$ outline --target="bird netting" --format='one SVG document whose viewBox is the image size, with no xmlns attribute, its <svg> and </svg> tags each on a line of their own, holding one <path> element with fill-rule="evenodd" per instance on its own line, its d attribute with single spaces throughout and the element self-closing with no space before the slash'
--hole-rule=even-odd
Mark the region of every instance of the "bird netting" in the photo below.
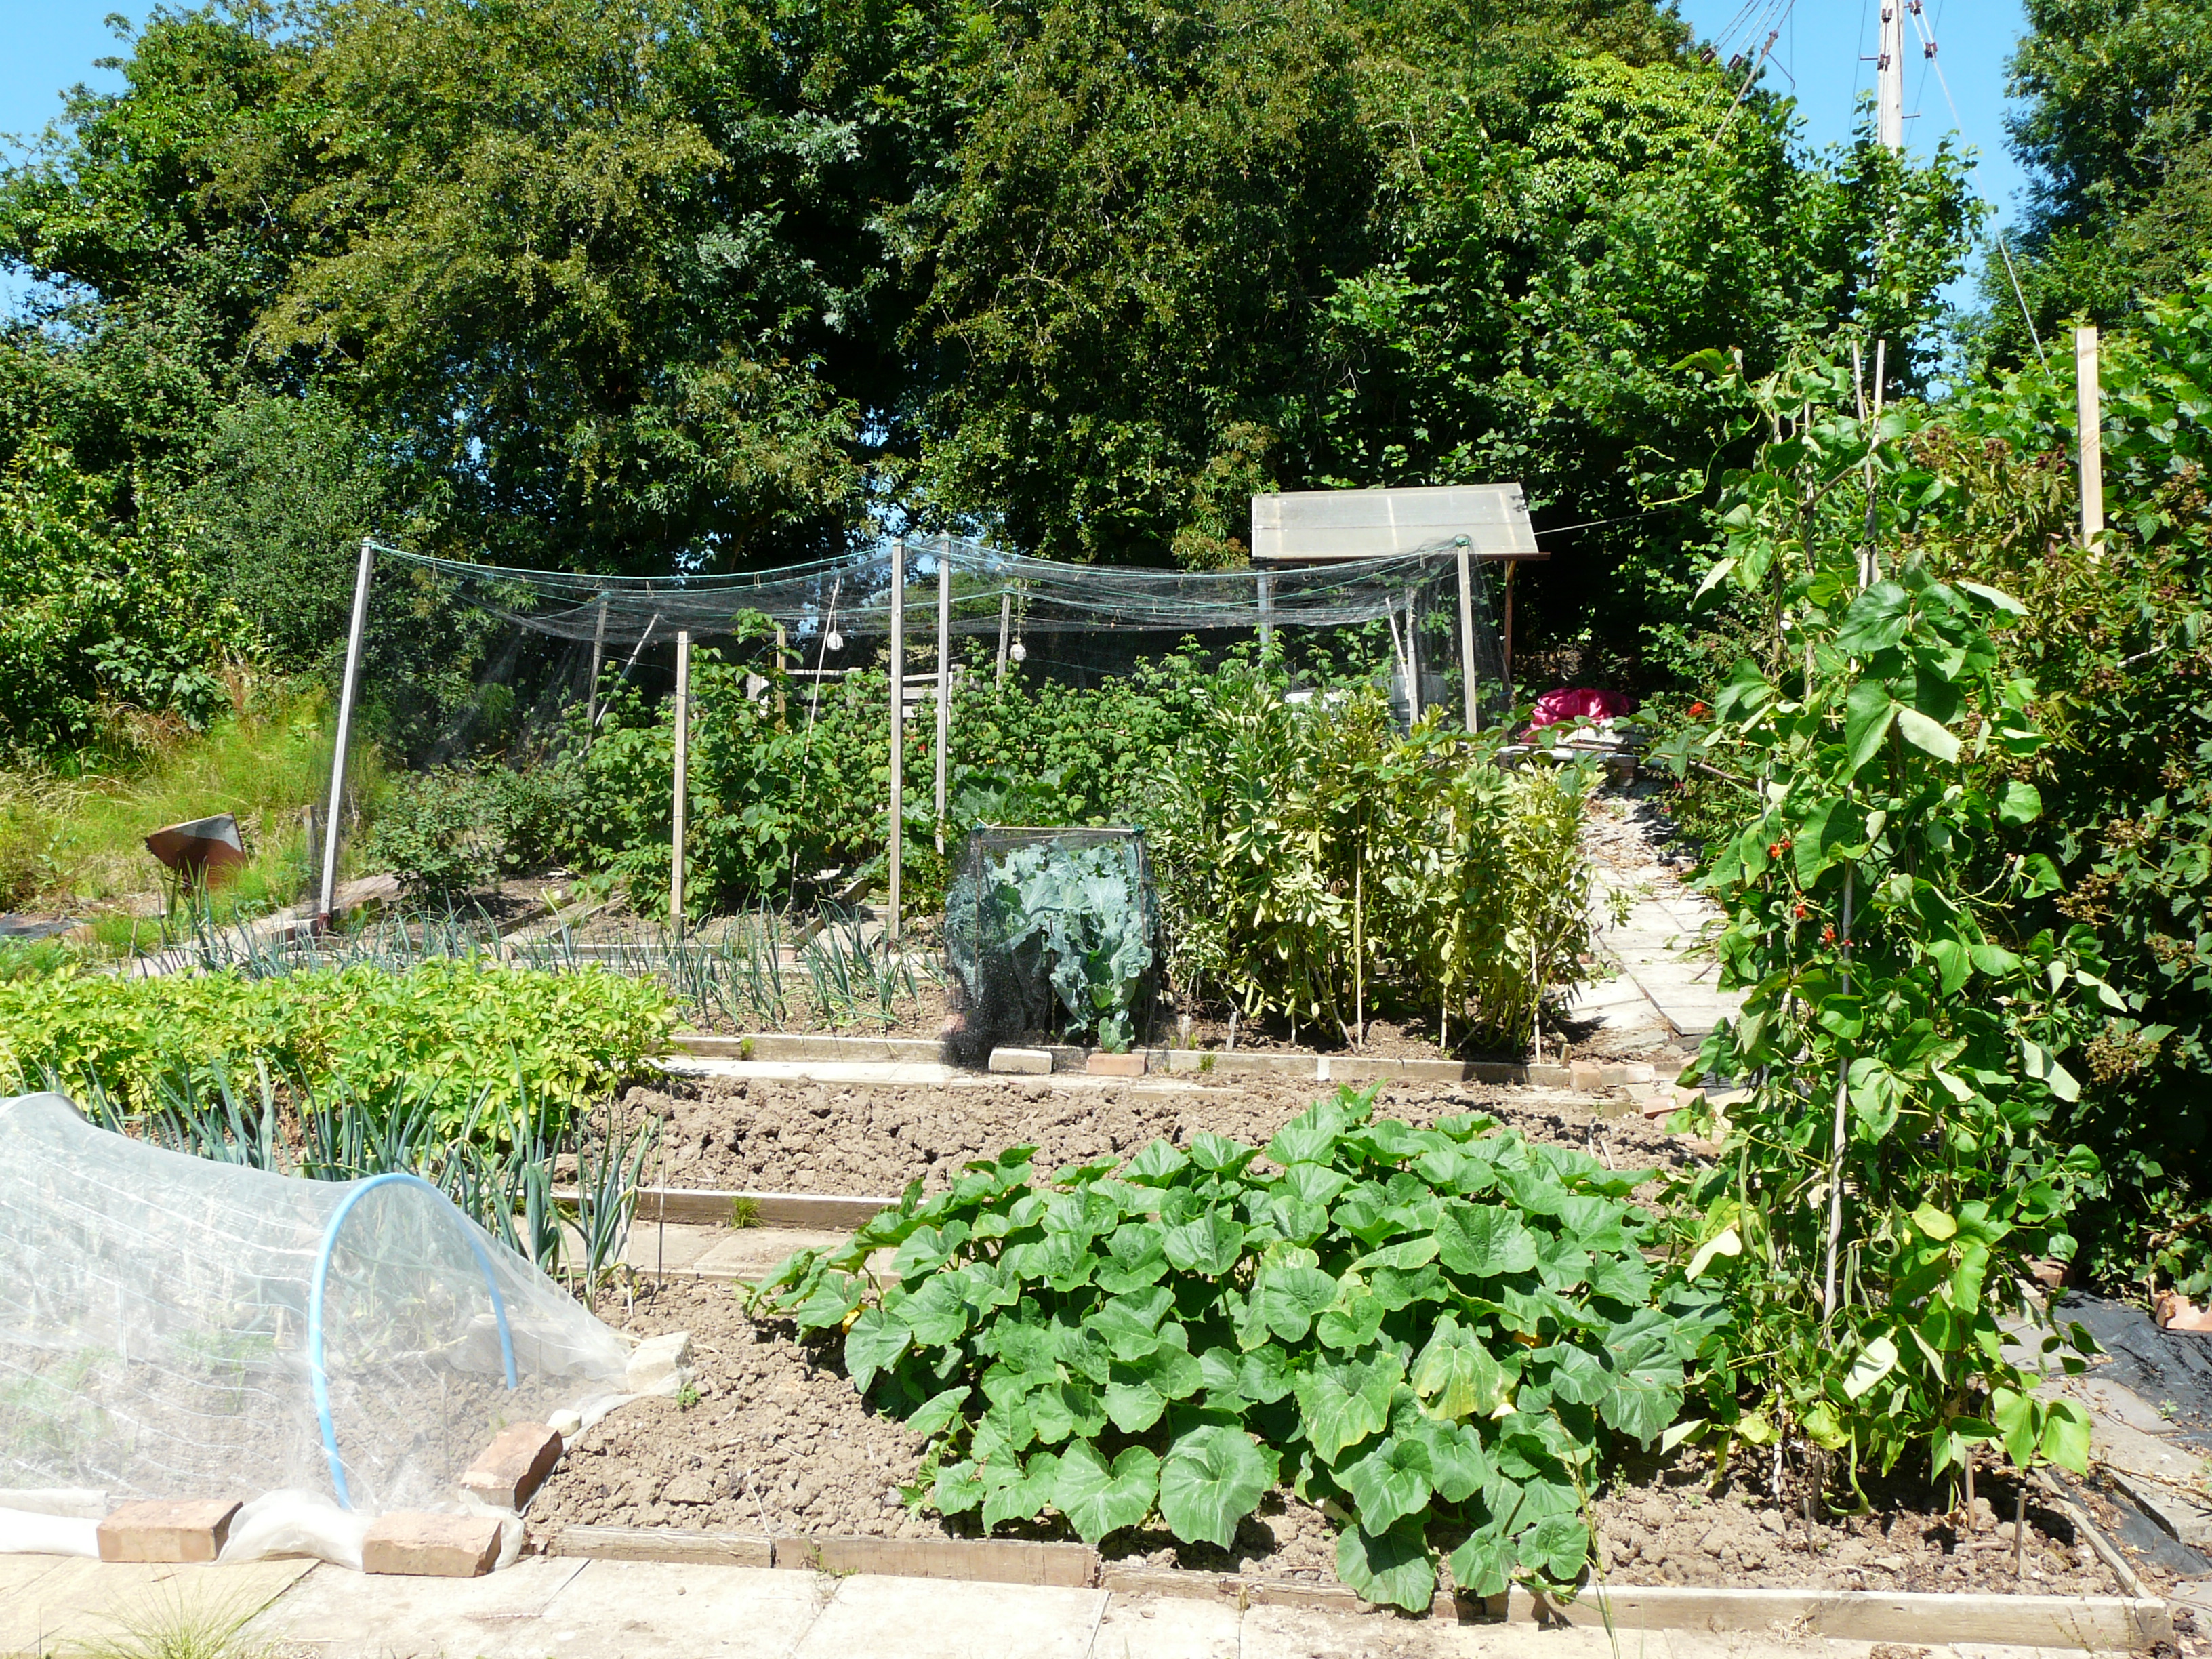
<svg viewBox="0 0 2212 1659">
<path fill-rule="evenodd" d="M 1452 541 L 1388 557 L 1212 572 L 1085 566 L 1024 557 L 965 539 L 926 538 L 881 545 L 837 559 L 757 573 L 627 578 L 508 569 L 377 548 L 360 693 L 367 727 L 403 774 L 442 777 L 457 769 L 499 781 L 506 794 L 467 803 L 452 788 L 417 815 L 422 833 L 383 851 L 383 863 L 425 890 L 481 888 L 495 842 L 511 866 L 608 871 L 653 915 L 672 904 L 675 749 L 669 737 L 683 662 L 694 665 L 683 701 L 690 748 L 684 857 L 702 873 L 683 895 L 689 911 L 844 892 L 890 856 L 893 770 L 905 791 L 897 821 L 939 849 L 975 822 L 1131 823 L 1131 783 L 1152 763 L 1133 750 L 1066 765 L 1040 732 L 1091 725 L 1096 752 L 1114 715 L 1069 700 L 1144 684 L 1170 703 L 1192 678 L 1236 663 L 1265 663 L 1293 701 L 1352 680 L 1387 688 L 1399 720 L 1491 720 L 1506 701 L 1486 565 Z M 437 813 L 504 817 L 497 833 L 431 822 Z M 419 666 L 430 633 L 451 641 L 434 674 Z M 994 811 L 955 811 L 965 779 Z M 940 857 L 926 890 L 933 898 L 951 872 Z M 440 841 L 417 872 L 398 862 Z"/>
<path fill-rule="evenodd" d="M 1485 707 L 1503 696 L 1503 663 L 1484 563 L 1471 560 L 1467 605 L 1460 605 L 1456 549 L 1449 542 L 1397 556 L 1278 568 L 1191 571 L 1072 565 L 1006 553 L 970 541 L 937 538 L 896 544 L 845 558 L 750 574 L 641 578 L 514 570 L 376 548 L 380 572 L 370 605 L 453 633 L 452 657 L 477 659 L 471 690 L 445 689 L 448 707 L 415 716 L 417 753 L 440 758 L 504 730 L 550 727 L 549 717 L 574 704 L 596 704 L 612 686 L 642 680 L 661 692 L 672 686 L 672 653 L 679 634 L 699 644 L 744 637 L 764 660 L 770 634 L 780 632 L 787 671 L 811 686 L 884 661 L 896 609 L 910 666 L 933 653 L 936 635 L 977 642 L 992 671 L 1092 683 L 1182 648 L 1212 657 L 1246 644 L 1279 650 L 1295 678 L 1370 669 L 1387 675 L 1403 712 L 1463 709 L 1465 665 L 1471 662 Z M 410 663 L 371 667 L 364 696 L 394 709 L 434 694 Z"/>
<path fill-rule="evenodd" d="M 881 639 L 890 629 L 896 553 L 905 556 L 905 624 L 918 633 L 933 629 L 939 571 L 949 576 L 954 634 L 996 634 L 1004 620 L 1011 635 L 1129 632 L 1171 635 L 1334 629 L 1403 619 L 1411 604 L 1419 627 L 1443 629 L 1444 619 L 1420 616 L 1425 590 L 1455 579 L 1457 544 L 1444 540 L 1403 555 L 1317 564 L 1193 571 L 1077 564 L 1026 557 L 963 539 L 932 538 L 900 542 L 843 558 L 753 573 L 633 578 L 517 570 L 422 556 L 379 545 L 379 558 L 426 574 L 452 605 L 472 605 L 545 635 L 621 648 L 688 630 L 697 639 L 732 633 L 741 613 L 750 610 L 797 633 L 841 632 L 852 640 Z M 1480 627 L 1489 624 L 1486 595 L 1476 593 Z M 1441 655 L 1428 666 L 1444 672 Z"/>
<path fill-rule="evenodd" d="M 451 1507 L 459 1478 L 502 1426 L 583 1408 L 622 1390 L 629 1353 L 622 1339 L 421 1180 L 400 1175 L 339 1182 L 301 1179 L 173 1152 L 95 1127 L 58 1094 L 0 1101 L 0 1489 L 90 1489 L 123 1498 L 250 1498 L 276 1491 L 317 1492 L 362 1513 Z"/>
</svg>

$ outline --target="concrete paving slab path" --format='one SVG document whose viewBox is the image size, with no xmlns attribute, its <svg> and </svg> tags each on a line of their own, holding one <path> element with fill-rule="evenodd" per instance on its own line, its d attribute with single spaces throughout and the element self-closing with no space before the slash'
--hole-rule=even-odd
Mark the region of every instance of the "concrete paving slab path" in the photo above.
<svg viewBox="0 0 2212 1659">
<path fill-rule="evenodd" d="M 1704 940 L 1707 929 L 1720 919 L 1717 908 L 1701 894 L 1684 885 L 1651 839 L 1654 826 L 1624 801 L 1601 800 L 1594 807 L 1585 845 L 1602 842 L 1606 854 L 1593 872 L 1592 911 L 1598 950 L 1615 974 L 1580 991 L 1567 1005 L 1570 1017 L 1592 1026 L 1603 1047 L 1621 1052 L 1641 1042 L 1656 1046 L 1673 1042 L 1693 1045 L 1741 1008 L 1741 995 L 1717 989 L 1717 966 Z M 1616 904 L 1626 903 L 1626 915 L 1614 921 Z"/>
<path fill-rule="evenodd" d="M 815 1623 L 828 1591 L 816 1575 L 755 1569 L 532 1557 L 485 1579 L 446 1580 L 373 1577 L 323 1566 L 256 1622 L 254 1635 L 321 1659 L 790 1659 L 802 1635 Z"/>
<path fill-rule="evenodd" d="M 1027 1659 L 1088 1659 L 1109 1599 L 1104 1590 L 890 1578 L 856 1575 L 837 1581 L 836 1592 L 795 1649 L 795 1659 L 996 1659 L 1017 1654 Z"/>
<path fill-rule="evenodd" d="M 1242 1613 L 1235 1607 L 1218 1602 L 1146 1595 L 1129 1596 L 1111 1596 L 1091 1649 L 1091 1659 L 1240 1659 Z"/>
<path fill-rule="evenodd" d="M 175 1567 L 125 1566 L 44 1557 L 0 1557 L 0 1655 L 47 1655 L 117 1633 L 132 1615 L 168 1606 L 261 1610 L 243 1632 L 247 1643 L 289 1659 L 1874 1659 L 1875 1644 L 1771 1632 L 1718 1633 L 1591 1625 L 1545 1628 L 1527 1623 L 1468 1625 L 1376 1612 L 1352 1614 L 1138 1594 L 713 1565 L 532 1557 L 485 1579 L 441 1580 L 373 1577 L 302 1561 Z M 1914 1659 L 2087 1659 L 2080 1650 L 1932 1644 L 1913 1650 Z"/>
<path fill-rule="evenodd" d="M 182 1621 L 240 1621 L 252 1617 L 279 1596 L 315 1564 L 304 1560 L 191 1565 L 110 1564 L 76 1557 L 0 1556 L 0 1655 L 48 1653 L 173 1626 Z"/>
</svg>

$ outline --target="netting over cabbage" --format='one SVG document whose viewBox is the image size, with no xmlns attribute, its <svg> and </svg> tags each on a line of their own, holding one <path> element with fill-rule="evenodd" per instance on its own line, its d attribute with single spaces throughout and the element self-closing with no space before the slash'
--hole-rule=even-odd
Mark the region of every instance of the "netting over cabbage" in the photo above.
<svg viewBox="0 0 2212 1659">
<path fill-rule="evenodd" d="M 362 1512 L 450 1504 L 458 1477 L 503 1425 L 549 1417 L 621 1390 L 628 1353 L 622 1339 L 422 1182 L 403 1175 L 342 1182 L 294 1178 L 170 1152 L 94 1127 L 58 1094 L 0 1101 L 0 1488 L 94 1487 L 121 1498 L 242 1498 L 286 1488 L 323 1493 Z"/>
<path fill-rule="evenodd" d="M 1027 1033 L 1095 1038 L 1106 1049 L 1124 1052 L 1141 1038 L 1157 987 L 1158 898 L 1141 829 L 985 828 L 971 834 L 959 872 L 948 889 L 944 937 L 959 1027 L 951 1047 L 959 1059 L 976 1060 L 998 1041 Z"/>
</svg>

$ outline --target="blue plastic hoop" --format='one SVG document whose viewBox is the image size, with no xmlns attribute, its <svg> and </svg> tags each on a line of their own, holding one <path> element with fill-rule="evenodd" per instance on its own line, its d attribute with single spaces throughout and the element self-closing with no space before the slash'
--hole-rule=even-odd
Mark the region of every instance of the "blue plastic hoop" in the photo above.
<svg viewBox="0 0 2212 1659">
<path fill-rule="evenodd" d="M 421 1186 L 451 1209 L 451 1201 L 430 1182 L 413 1175 L 394 1172 L 376 1176 L 361 1183 L 346 1196 L 327 1225 L 318 1255 L 312 1285 L 307 1327 L 308 1353 L 312 1388 L 320 1431 L 329 1462 L 337 1500 L 342 1508 L 352 1508 L 332 1419 L 324 1355 L 323 1311 L 327 1272 L 339 1233 L 356 1203 L 379 1186 L 397 1182 Z M 497 1320 L 507 1388 L 513 1391 L 518 1385 L 510 1329 L 503 1300 L 495 1279 L 492 1263 L 464 1218 L 456 1213 L 464 1237 L 481 1268 Z"/>
</svg>

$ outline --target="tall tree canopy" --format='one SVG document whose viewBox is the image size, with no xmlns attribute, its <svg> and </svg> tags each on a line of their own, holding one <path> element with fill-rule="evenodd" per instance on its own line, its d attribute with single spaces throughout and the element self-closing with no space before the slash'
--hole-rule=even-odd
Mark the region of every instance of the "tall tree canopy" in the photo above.
<svg viewBox="0 0 2212 1659">
<path fill-rule="evenodd" d="M 2027 0 L 2029 30 L 2012 58 L 2010 91 L 2027 106 L 2009 124 L 2013 149 L 2032 173 L 2033 194 L 2019 275 L 2035 328 L 2046 337 L 2075 315 L 2108 324 L 2129 315 L 2148 296 L 2177 292 L 2212 264 L 2212 0 Z M 2033 350 L 2007 274 L 1995 268 L 1984 277 L 1990 313 L 1982 350 L 1998 363 L 2017 365 Z"/>
<path fill-rule="evenodd" d="M 118 94 L 78 94 L 35 151 L 0 173 L 0 256 L 42 283 L 0 341 L 0 463 L 36 441 L 106 485 L 79 498 L 125 524 L 155 492 L 266 653 L 296 665 L 317 659 L 348 536 L 372 527 L 515 564 L 645 572 L 787 562 L 888 521 L 961 526 L 1059 558 L 1208 565 L 1242 558 L 1249 495 L 1257 489 L 1519 477 L 1549 525 L 1623 520 L 1559 548 L 1578 564 L 1539 610 L 1553 632 L 1664 647 L 1715 467 L 1741 439 L 1736 413 L 1684 359 L 1715 349 L 1762 370 L 1809 341 L 1887 333 L 1909 383 L 1932 291 L 1957 258 L 1965 212 L 1954 166 L 1899 170 L 1868 144 L 1816 157 L 1792 140 L 1790 107 L 1689 54 L 1680 21 L 1649 1 L 1429 0 L 219 0 L 203 10 L 156 10 L 129 46 Z"/>
</svg>

